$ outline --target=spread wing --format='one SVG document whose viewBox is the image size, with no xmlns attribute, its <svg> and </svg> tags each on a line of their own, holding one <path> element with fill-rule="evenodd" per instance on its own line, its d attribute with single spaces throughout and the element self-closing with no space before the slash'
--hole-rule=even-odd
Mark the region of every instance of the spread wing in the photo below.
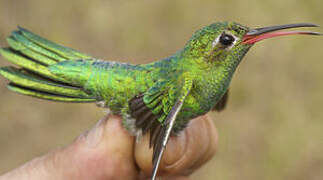
<svg viewBox="0 0 323 180">
<path fill-rule="evenodd" d="M 180 111 L 184 101 L 191 89 L 192 85 L 192 79 L 188 76 L 183 75 L 174 81 L 167 80 L 158 82 L 151 88 L 146 92 L 133 98 L 129 103 L 129 107 L 132 117 L 136 119 L 136 127 L 142 130 L 143 133 L 150 131 L 150 147 L 153 147 L 153 172 L 152 179 L 155 179 L 157 172 L 165 147 L 167 143 L 173 127 L 177 116 Z"/>
</svg>

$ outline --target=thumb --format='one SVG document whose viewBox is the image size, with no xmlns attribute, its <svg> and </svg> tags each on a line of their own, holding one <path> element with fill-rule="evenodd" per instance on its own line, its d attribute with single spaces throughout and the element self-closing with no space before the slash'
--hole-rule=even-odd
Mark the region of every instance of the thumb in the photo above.
<svg viewBox="0 0 323 180">
<path fill-rule="evenodd" d="M 215 127 L 210 116 L 204 115 L 192 120 L 188 125 L 178 136 L 174 136 L 170 138 L 165 150 L 158 172 L 158 175 L 166 176 L 179 174 L 182 175 L 188 175 L 208 161 L 215 153 L 217 148 L 218 135 Z M 149 136 L 148 134 L 141 139 L 135 148 L 135 155 L 136 161 L 138 165 L 142 170 L 146 174 L 150 174 L 152 169 L 152 149 L 149 149 Z"/>
</svg>

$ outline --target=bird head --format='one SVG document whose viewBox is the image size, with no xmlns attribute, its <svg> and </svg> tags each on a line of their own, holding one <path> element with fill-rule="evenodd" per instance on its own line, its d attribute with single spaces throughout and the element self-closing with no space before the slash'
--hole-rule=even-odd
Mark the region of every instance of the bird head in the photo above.
<svg viewBox="0 0 323 180">
<path fill-rule="evenodd" d="M 250 28 L 237 23 L 231 22 L 218 22 L 205 27 L 196 32 L 192 37 L 185 47 L 186 55 L 192 59 L 198 59 L 212 63 L 217 64 L 223 64 L 223 61 L 236 65 L 240 62 L 243 57 L 254 44 L 265 39 L 282 36 L 293 35 L 323 35 L 317 32 L 307 31 L 278 31 L 285 29 L 305 27 L 317 27 L 317 25 L 308 23 L 289 24 L 273 26 L 258 28 Z"/>
</svg>

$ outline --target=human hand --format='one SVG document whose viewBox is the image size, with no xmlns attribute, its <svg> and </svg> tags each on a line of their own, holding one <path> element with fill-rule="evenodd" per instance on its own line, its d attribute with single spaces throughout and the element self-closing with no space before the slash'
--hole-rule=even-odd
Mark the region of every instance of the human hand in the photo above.
<svg viewBox="0 0 323 180">
<path fill-rule="evenodd" d="M 152 169 L 152 149 L 149 149 L 149 137 L 147 133 L 138 143 L 135 143 L 135 138 L 128 134 L 121 124 L 121 118 L 118 116 L 110 115 L 101 120 L 89 131 L 83 134 L 67 147 L 50 152 L 40 157 L 38 157 L 20 167 L 0 176 L 0 180 L 13 180 L 17 179 L 21 180 L 28 179 L 39 180 L 37 179 L 56 180 L 86 180 L 90 179 L 97 180 L 124 179 L 148 179 Z M 206 114 L 191 121 L 188 126 L 179 136 L 171 137 L 168 143 L 159 169 L 158 174 L 162 176 L 167 176 L 169 180 L 185 180 L 189 174 L 201 166 L 214 155 L 217 145 L 217 133 L 212 121 Z"/>
</svg>

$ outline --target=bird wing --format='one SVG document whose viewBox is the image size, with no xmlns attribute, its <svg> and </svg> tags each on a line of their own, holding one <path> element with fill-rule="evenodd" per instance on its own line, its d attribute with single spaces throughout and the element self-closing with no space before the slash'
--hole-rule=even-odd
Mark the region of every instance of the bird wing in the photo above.
<svg viewBox="0 0 323 180">
<path fill-rule="evenodd" d="M 143 94 L 136 96 L 131 100 L 129 102 L 129 107 L 131 116 L 136 119 L 136 127 L 142 130 L 144 134 L 150 130 L 150 147 L 153 147 L 153 174 L 152 179 L 154 179 L 157 173 L 158 168 L 166 145 L 175 122 L 177 116 L 180 111 L 182 106 L 185 99 L 189 93 L 192 87 L 193 82 L 191 77 L 187 75 L 183 75 L 174 81 L 168 80 L 161 81 L 157 83 L 146 92 Z"/>
</svg>

